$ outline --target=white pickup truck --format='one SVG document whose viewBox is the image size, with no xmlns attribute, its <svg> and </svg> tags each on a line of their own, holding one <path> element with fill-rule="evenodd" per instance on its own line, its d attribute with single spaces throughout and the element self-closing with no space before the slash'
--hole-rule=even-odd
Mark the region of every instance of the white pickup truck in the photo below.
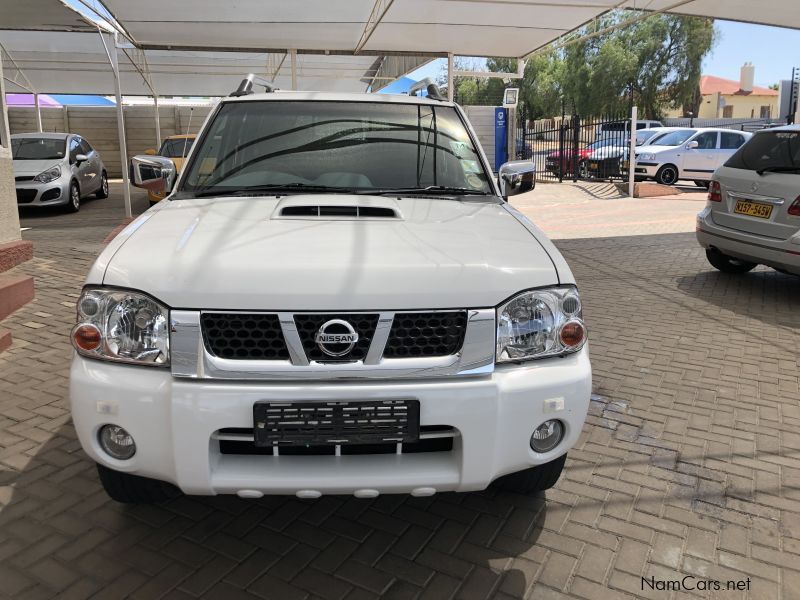
<svg viewBox="0 0 800 600">
<path fill-rule="evenodd" d="M 83 449 L 97 463 L 101 481 L 111 497 L 121 502 L 155 502 L 179 494 L 236 494 L 247 499 L 282 493 L 310 499 L 325 494 L 349 494 L 364 498 L 386 493 L 429 494 L 484 489 L 491 483 L 526 494 L 549 488 L 558 480 L 568 450 L 578 439 L 590 402 L 591 372 L 580 300 L 572 273 L 559 252 L 537 227 L 508 204 L 507 196 L 532 187 L 534 174 L 531 162 L 507 163 L 495 179 L 462 110 L 429 88 L 429 96 L 276 92 L 256 94 L 245 81 L 236 95 L 223 99 L 208 118 L 177 181 L 171 160 L 152 156 L 135 157 L 130 164 L 134 185 L 172 194 L 137 218 L 108 245 L 90 270 L 77 306 L 70 393 L 74 424 Z"/>
</svg>

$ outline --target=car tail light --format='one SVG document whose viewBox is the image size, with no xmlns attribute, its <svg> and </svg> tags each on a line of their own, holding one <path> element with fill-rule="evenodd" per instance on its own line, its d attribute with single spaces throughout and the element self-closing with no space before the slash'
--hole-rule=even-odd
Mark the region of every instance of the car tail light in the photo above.
<svg viewBox="0 0 800 600">
<path fill-rule="evenodd" d="M 788 214 L 794 216 L 800 216 L 800 196 L 798 196 L 790 206 L 788 210 Z"/>
<path fill-rule="evenodd" d="M 720 182 L 716 181 L 711 181 L 709 188 L 708 197 L 708 201 L 713 202 L 720 202 L 722 199 Z"/>
</svg>

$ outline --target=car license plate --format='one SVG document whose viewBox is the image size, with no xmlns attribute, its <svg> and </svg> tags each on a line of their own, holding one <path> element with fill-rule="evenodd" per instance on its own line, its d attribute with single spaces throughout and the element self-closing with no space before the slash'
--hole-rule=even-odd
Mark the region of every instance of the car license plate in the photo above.
<svg viewBox="0 0 800 600">
<path fill-rule="evenodd" d="M 623 161 L 621 165 L 622 169 L 628 169 L 629 167 L 629 163 L 626 159 L 626 161 Z"/>
<path fill-rule="evenodd" d="M 361 444 L 416 442 L 419 437 L 419 401 L 414 399 L 398 399 L 396 400 L 362 401 L 263 402 L 256 402 L 253 409 L 254 421 L 254 442 L 256 447 Z"/>
<path fill-rule="evenodd" d="M 743 200 L 738 200 L 735 205 L 734 210 L 735 213 L 759 218 L 768 219 L 770 218 L 773 207 L 770 205 Z"/>
<path fill-rule="evenodd" d="M 599 163 L 597 162 L 590 162 L 589 164 L 589 168 L 595 170 L 599 168 Z"/>
</svg>

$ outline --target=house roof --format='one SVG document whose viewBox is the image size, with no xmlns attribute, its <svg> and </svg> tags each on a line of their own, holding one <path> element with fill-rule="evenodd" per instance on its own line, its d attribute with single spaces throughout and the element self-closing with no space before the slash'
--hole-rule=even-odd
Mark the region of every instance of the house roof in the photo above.
<svg viewBox="0 0 800 600">
<path fill-rule="evenodd" d="M 778 91 L 754 85 L 752 92 L 745 92 L 740 89 L 740 82 L 710 75 L 702 75 L 700 81 L 700 87 L 701 95 L 710 95 L 718 92 L 724 95 L 747 95 L 770 96 L 778 96 Z"/>
</svg>

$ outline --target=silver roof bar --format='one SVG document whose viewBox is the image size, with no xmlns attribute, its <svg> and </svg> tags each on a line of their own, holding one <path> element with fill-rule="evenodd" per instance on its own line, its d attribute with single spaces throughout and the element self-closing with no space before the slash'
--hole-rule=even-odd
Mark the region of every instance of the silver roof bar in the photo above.
<svg viewBox="0 0 800 600">
<path fill-rule="evenodd" d="M 269 93 L 273 92 L 278 89 L 270 82 L 264 78 L 251 73 L 244 79 L 243 79 L 238 88 L 229 95 L 232 97 L 238 97 L 253 94 L 253 85 L 256 84 L 265 88 L 266 92 Z"/>
<path fill-rule="evenodd" d="M 426 91 L 429 98 L 439 101 L 446 101 L 446 98 L 442 96 L 437 85 L 432 78 L 428 77 L 423 79 L 412 85 L 408 91 L 408 96 L 415 96 L 419 91 L 424 90 Z"/>
</svg>

